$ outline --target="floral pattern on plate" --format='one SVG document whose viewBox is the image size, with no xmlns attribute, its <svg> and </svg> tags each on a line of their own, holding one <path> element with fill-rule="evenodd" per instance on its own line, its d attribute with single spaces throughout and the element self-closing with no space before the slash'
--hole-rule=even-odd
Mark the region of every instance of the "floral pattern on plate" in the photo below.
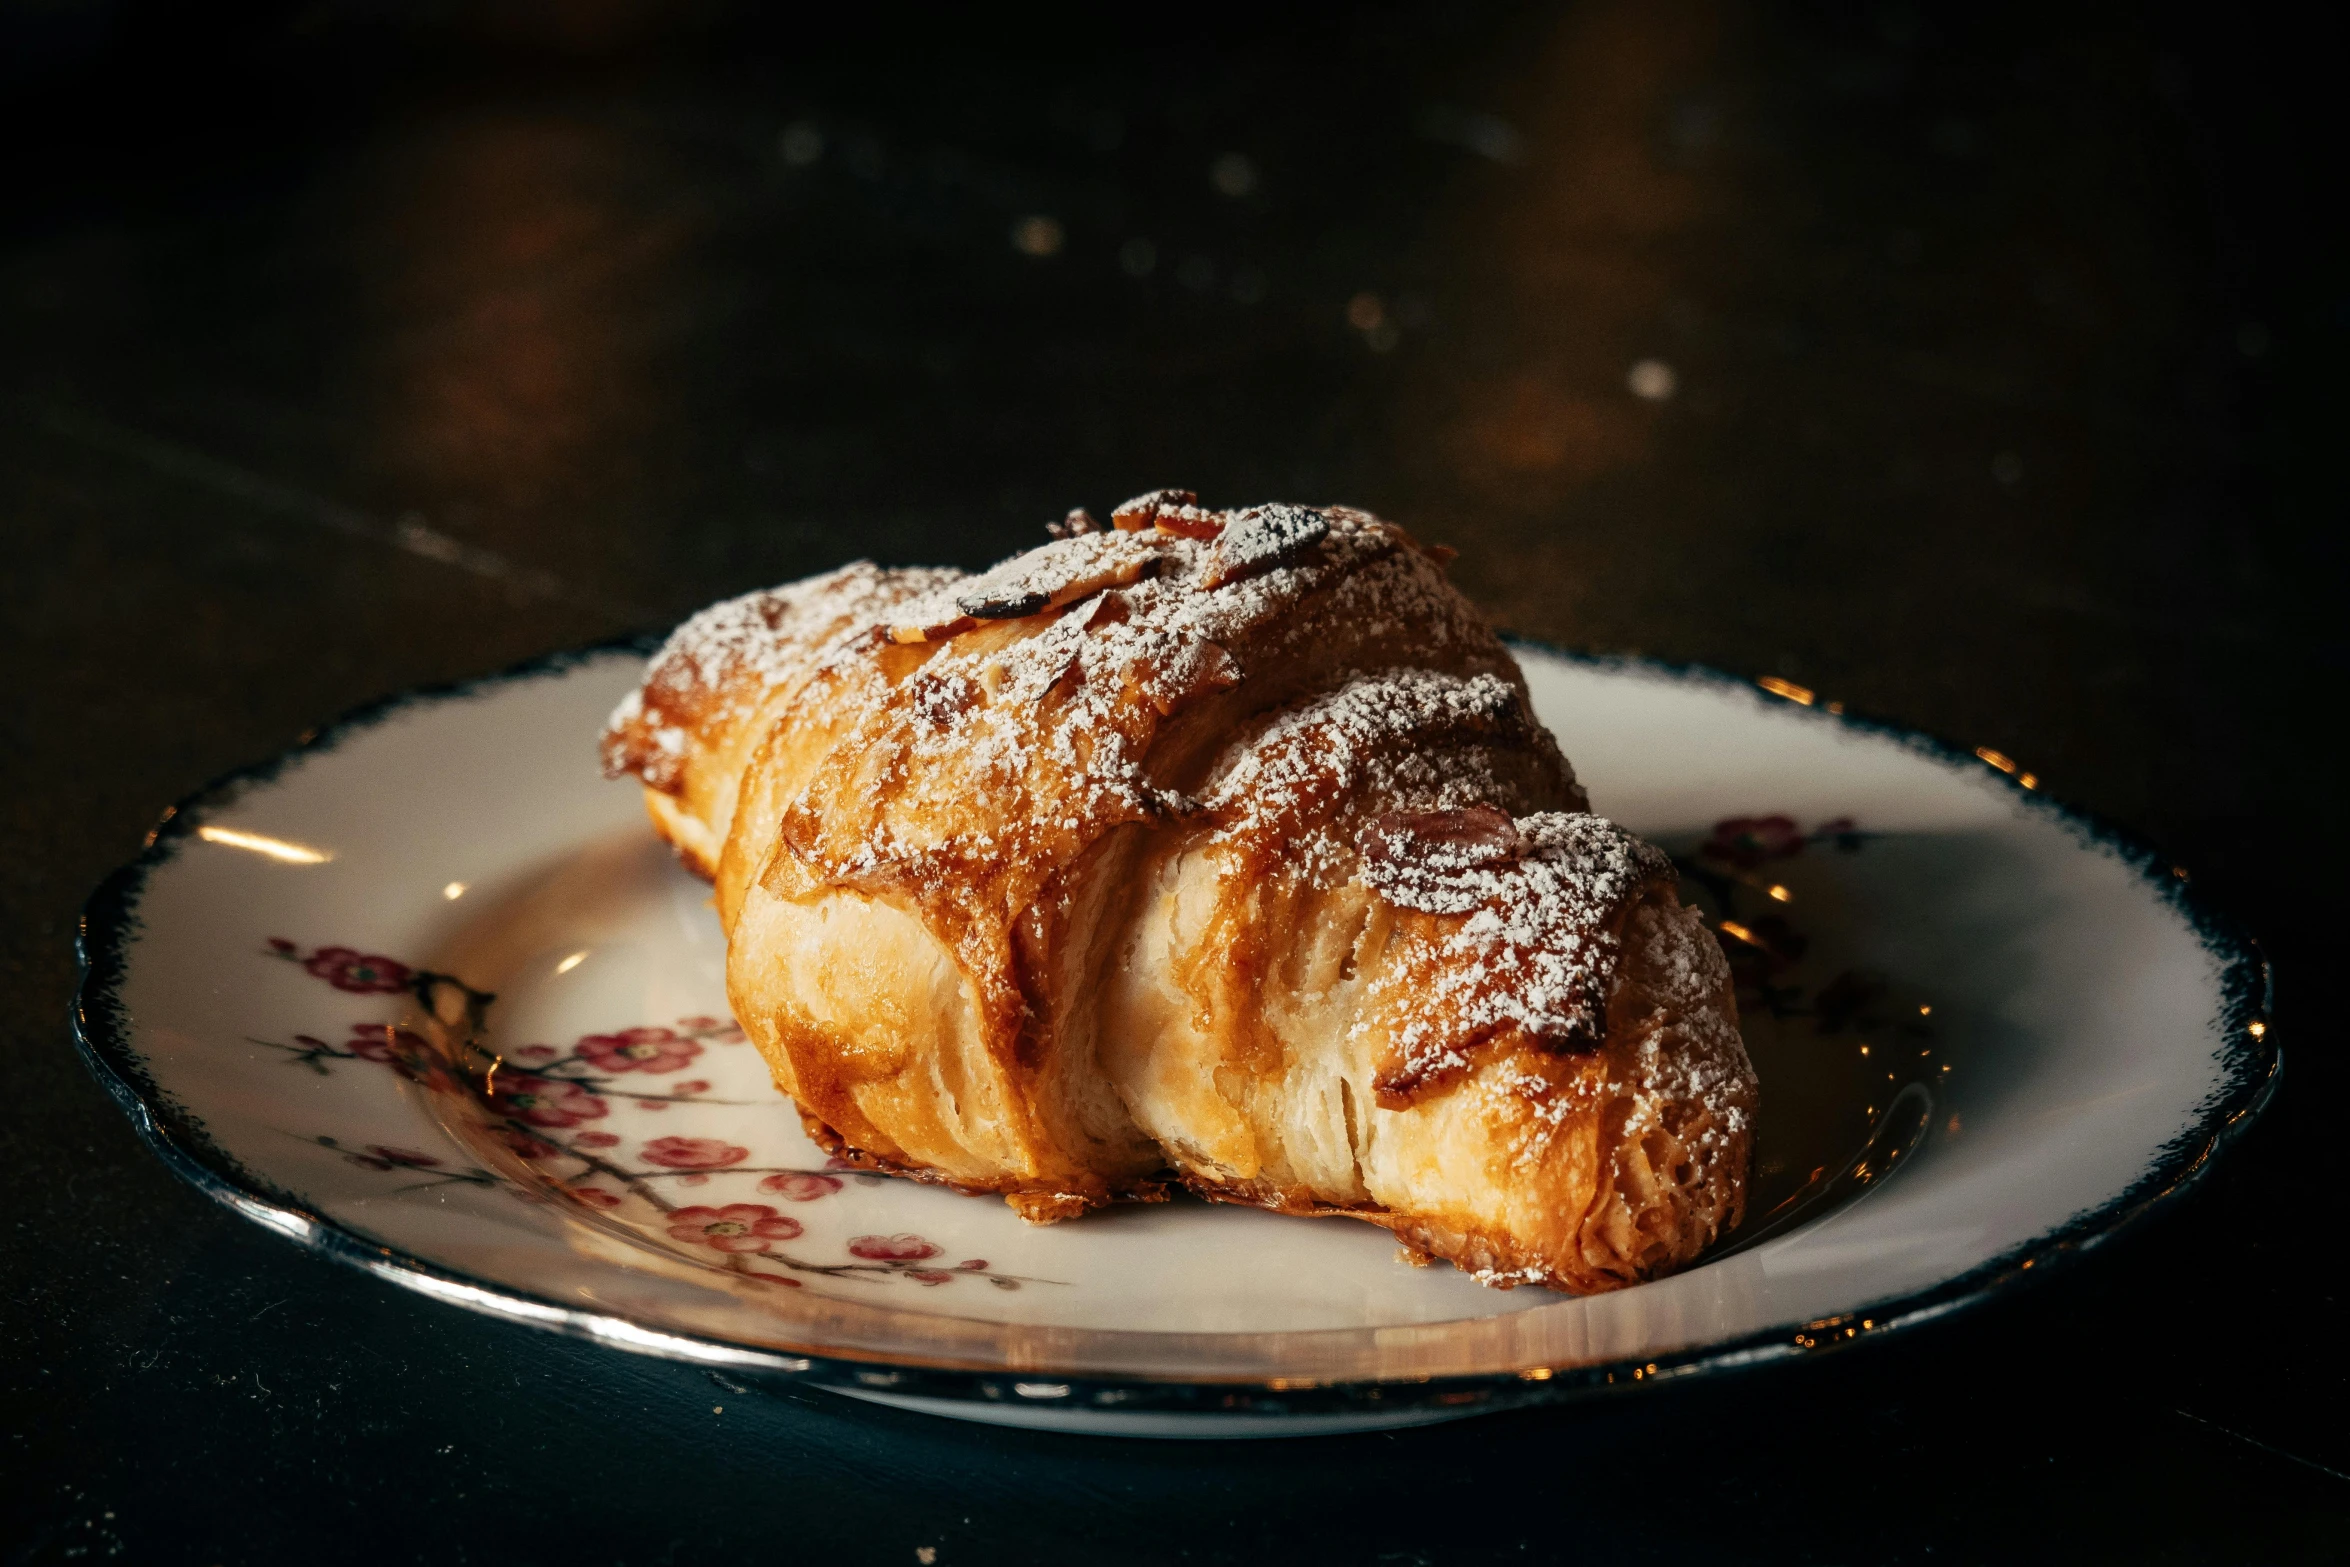
<svg viewBox="0 0 2350 1567">
<path fill-rule="evenodd" d="M 672 1191 L 723 1182 L 793 1205 L 813 1204 L 842 1192 L 848 1179 L 877 1184 L 880 1179 L 839 1164 L 814 1170 L 755 1156 L 753 1148 L 725 1138 L 655 1130 L 639 1120 L 679 1105 L 739 1105 L 747 1101 L 714 1096 L 707 1077 L 653 1081 L 693 1067 L 708 1049 L 744 1046 L 744 1032 L 729 1019 L 691 1014 L 666 1025 L 635 1025 L 580 1036 L 567 1048 L 535 1043 L 494 1055 L 478 1035 L 455 1034 L 436 1044 L 433 1022 L 355 1021 L 341 1042 L 301 1033 L 288 1042 L 254 1040 L 322 1076 L 344 1062 L 384 1067 L 430 1091 L 462 1099 L 468 1121 L 521 1163 L 534 1179 L 526 1184 L 479 1167 L 456 1168 L 421 1152 L 373 1145 L 351 1150 L 326 1135 L 313 1139 L 363 1169 L 431 1175 L 402 1189 L 447 1182 L 535 1190 L 620 1222 L 641 1242 L 770 1285 L 797 1290 L 804 1275 L 846 1280 L 905 1280 L 928 1288 L 978 1278 L 1001 1291 L 1061 1281 L 1005 1274 L 977 1256 L 941 1263 L 949 1248 L 915 1233 L 854 1235 L 839 1243 L 847 1260 L 823 1261 L 781 1246 L 807 1237 L 807 1225 L 768 1201 L 677 1199 Z M 484 1015 L 491 999 L 423 966 L 334 944 L 311 948 L 273 936 L 262 950 L 351 995 L 410 996 L 433 1017 L 435 996 L 456 988 Z"/>
</svg>

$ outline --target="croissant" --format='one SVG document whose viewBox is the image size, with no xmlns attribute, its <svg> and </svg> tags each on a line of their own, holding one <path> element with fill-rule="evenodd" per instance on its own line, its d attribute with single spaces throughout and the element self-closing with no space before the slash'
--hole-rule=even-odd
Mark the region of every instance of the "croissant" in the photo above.
<svg viewBox="0 0 2350 1567">
<path fill-rule="evenodd" d="M 858 565 L 704 610 L 675 633 L 606 729 L 606 772 L 641 780 L 655 826 L 716 889 L 733 1010 L 816 1140 L 852 1165 L 998 1194 L 1039 1223 L 1186 1188 L 1204 1198 L 1385 1225 L 1414 1261 L 1445 1258 L 1487 1283 L 1604 1291 L 1683 1266 L 1741 1218 L 1756 1095 L 1722 954 L 1660 852 L 1594 814 L 1506 648 L 1443 573 L 1449 555 L 1360 510 L 1273 505 L 1213 511 L 1185 491 L 1156 491 L 1116 509 L 1110 530 L 1075 511 L 1053 541 L 979 575 Z"/>
</svg>

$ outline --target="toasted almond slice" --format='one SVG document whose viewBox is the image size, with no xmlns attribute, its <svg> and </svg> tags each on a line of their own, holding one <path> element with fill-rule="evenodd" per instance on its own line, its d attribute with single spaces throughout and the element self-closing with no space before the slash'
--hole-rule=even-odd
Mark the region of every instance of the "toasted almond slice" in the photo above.
<svg viewBox="0 0 2350 1567">
<path fill-rule="evenodd" d="M 1454 912 L 1464 898 L 1474 899 L 1476 873 L 1499 870 L 1515 863 L 1525 849 L 1524 839 L 1511 816 L 1493 806 L 1480 804 L 1451 810 L 1386 812 L 1368 824 L 1357 839 L 1366 881 L 1383 896 L 1400 906 Z"/>
<path fill-rule="evenodd" d="M 1249 508 L 1234 515 L 1218 539 L 1215 556 L 1204 581 L 1210 589 L 1289 563 L 1328 535 L 1331 524 L 1326 514 L 1312 508 L 1278 503 Z"/>
<path fill-rule="evenodd" d="M 1020 619 L 1065 605 L 1109 587 L 1136 582 L 1158 554 L 1152 540 L 1126 535 L 1084 535 L 1043 545 L 961 586 L 953 604 L 961 614 L 984 620 Z"/>
<path fill-rule="evenodd" d="M 888 637 L 893 642 L 901 644 L 918 644 L 931 641 L 943 641 L 974 628 L 979 622 L 966 614 L 924 623 L 899 623 L 888 626 Z"/>
<path fill-rule="evenodd" d="M 1153 663 L 1140 683 L 1143 694 L 1164 717 L 1201 697 L 1234 688 L 1243 676 L 1238 661 L 1222 646 L 1202 638 L 1185 636 L 1171 653 Z"/>
<path fill-rule="evenodd" d="M 983 620 L 1021 619 L 1040 612 L 1051 602 L 1051 594 L 1031 587 L 1012 585 L 1000 585 L 992 590 L 975 590 L 957 597 L 956 604 L 967 616 Z"/>
<path fill-rule="evenodd" d="M 1166 534 L 1198 540 L 1214 540 L 1222 531 L 1226 522 L 1226 514 L 1193 506 L 1160 507 L 1151 520 L 1156 530 Z"/>
<path fill-rule="evenodd" d="M 1131 585 L 1157 565 L 1165 546 L 1155 534 L 1116 533 L 1097 533 L 1054 541 L 905 608 L 904 618 L 887 623 L 887 636 L 898 643 L 940 642 L 965 633 L 984 622 L 1027 618 L 1067 606 L 1106 589 Z"/>
<path fill-rule="evenodd" d="M 1150 491 L 1126 501 L 1112 511 L 1113 525 L 1120 531 L 1139 531 L 1151 526 L 1156 513 L 1162 508 L 1195 507 L 1197 502 L 1196 493 L 1186 490 L 1169 488 Z"/>
</svg>

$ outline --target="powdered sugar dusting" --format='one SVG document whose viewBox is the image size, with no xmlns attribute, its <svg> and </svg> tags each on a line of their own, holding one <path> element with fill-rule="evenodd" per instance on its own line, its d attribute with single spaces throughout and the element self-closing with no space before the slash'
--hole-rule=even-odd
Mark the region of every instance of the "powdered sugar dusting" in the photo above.
<svg viewBox="0 0 2350 1567">
<path fill-rule="evenodd" d="M 1272 666 L 1309 640 L 1342 647 L 1408 633 L 1424 647 L 1501 651 L 1467 604 L 1394 528 L 1360 514 L 1332 510 L 1328 535 L 1295 560 L 1234 583 L 1209 585 L 1215 543 L 1151 531 L 1081 535 L 1033 551 L 1017 576 L 1034 572 L 1024 591 L 1091 582 L 1139 563 L 1151 573 L 1084 598 L 1065 598 L 1044 610 L 906 650 L 924 662 L 895 688 L 880 689 L 794 811 L 793 842 L 816 853 L 829 874 L 871 876 L 888 867 L 946 893 L 988 863 L 1015 885 L 1033 883 L 1120 823 L 1185 816 L 1198 805 L 1152 771 L 1161 724 L 1196 700 L 1240 685 L 1253 661 Z M 973 586 L 967 582 L 889 612 L 882 629 L 950 608 Z M 836 658 L 878 658 L 882 637 L 841 642 Z"/>
<path fill-rule="evenodd" d="M 1601 1042 L 1607 1001 L 1623 946 L 1622 930 L 1633 905 L 1651 886 L 1674 880 L 1668 858 L 1610 821 L 1584 813 L 1544 812 L 1514 821 L 1523 847 L 1507 861 L 1450 855 L 1440 875 L 1421 866 L 1399 875 L 1385 858 L 1365 857 L 1366 878 L 1376 891 L 1414 909 L 1433 902 L 1441 919 L 1425 961 L 1405 965 L 1392 1067 L 1381 1074 L 1380 1093 L 1407 1096 L 1422 1083 L 1467 1067 L 1467 1051 L 1494 1034 L 1514 1030 L 1553 1050 L 1589 1049 Z"/>
<path fill-rule="evenodd" d="M 1712 1123 L 1697 1134 L 1697 1145 L 1708 1150 L 1749 1131 L 1756 1097 L 1756 1080 L 1733 1014 L 1719 1003 L 1729 990 L 1730 974 L 1720 947 L 1697 910 L 1643 905 L 1636 910 L 1624 937 L 1629 949 L 1641 954 L 1641 999 L 1654 1025 L 1639 1030 L 1640 1048 L 1624 1065 L 1625 1082 L 1613 1086 L 1620 1092 L 1636 1092 L 1653 1103 L 1700 1107 L 1710 1112 Z"/>
<path fill-rule="evenodd" d="M 608 776 L 634 772 L 656 788 L 673 788 L 692 734 L 708 734 L 755 711 L 775 688 L 803 678 L 825 662 L 843 636 L 853 635 L 890 606 L 954 582 L 964 574 L 945 568 L 884 569 L 862 561 L 802 581 L 741 596 L 702 610 L 677 628 L 650 662 L 644 686 L 625 697 L 607 721 L 603 751 Z"/>
<path fill-rule="evenodd" d="M 1375 811 L 1395 802 L 1439 810 L 1503 803 L 1530 806 L 1584 803 L 1567 765 L 1547 731 L 1534 722 L 1514 684 L 1493 673 L 1460 677 L 1418 668 L 1361 675 L 1329 694 L 1280 716 L 1252 741 L 1237 748 L 1205 793 L 1205 805 L 1220 821 L 1213 842 L 1261 841 L 1319 887 L 1353 875 L 1356 855 L 1344 835 L 1302 831 L 1302 815 L 1316 800 L 1344 801 Z M 1464 765 L 1451 751 L 1465 741 L 1533 752 L 1546 785 L 1536 797 L 1520 802 L 1486 766 Z"/>
<path fill-rule="evenodd" d="M 1482 900 L 1489 875 L 1516 864 L 1526 844 L 1509 815 L 1486 804 L 1441 810 L 1389 812 L 1372 822 L 1359 840 L 1367 881 L 1392 903 L 1432 913 L 1465 914 Z"/>
<path fill-rule="evenodd" d="M 960 579 L 900 607 L 891 617 L 892 626 L 917 629 L 929 634 L 964 621 L 1022 618 L 1064 605 L 1108 587 L 1133 581 L 1156 562 L 1159 541 L 1152 535 L 1115 533 L 1074 536 L 1049 542 L 973 577 Z"/>
</svg>

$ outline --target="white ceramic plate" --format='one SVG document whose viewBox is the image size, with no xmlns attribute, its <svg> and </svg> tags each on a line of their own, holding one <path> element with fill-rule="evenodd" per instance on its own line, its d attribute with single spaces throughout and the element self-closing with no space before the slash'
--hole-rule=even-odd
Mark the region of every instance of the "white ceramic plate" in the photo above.
<svg viewBox="0 0 2350 1567">
<path fill-rule="evenodd" d="M 1181 1201 L 1032 1229 L 997 1202 L 828 1167 L 727 1017 L 720 936 L 705 894 L 652 837 L 634 790 L 598 778 L 593 743 L 604 714 L 640 674 L 641 650 L 605 650 L 377 708 L 177 809 L 86 914 L 78 1034 L 90 1062 L 172 1168 L 260 1224 L 440 1300 L 625 1347 L 944 1413 L 1048 1427 L 1163 1435 L 1290 1434 L 1413 1423 L 1778 1358 L 1924 1322 L 2092 1245 L 2194 1176 L 2273 1083 L 2265 968 L 2251 944 L 2195 905 L 2183 876 L 2042 798 L 2015 765 L 1850 720 L 1794 687 L 1521 649 L 1536 701 L 1603 811 L 1673 849 L 1732 952 L 1764 1095 L 1751 1217 L 1721 1252 L 1680 1276 L 1595 1299 L 1483 1288 L 1450 1269 L 1404 1267 L 1382 1230 Z M 423 1006 L 477 1037 L 478 1054 L 429 1045 Z"/>
</svg>

